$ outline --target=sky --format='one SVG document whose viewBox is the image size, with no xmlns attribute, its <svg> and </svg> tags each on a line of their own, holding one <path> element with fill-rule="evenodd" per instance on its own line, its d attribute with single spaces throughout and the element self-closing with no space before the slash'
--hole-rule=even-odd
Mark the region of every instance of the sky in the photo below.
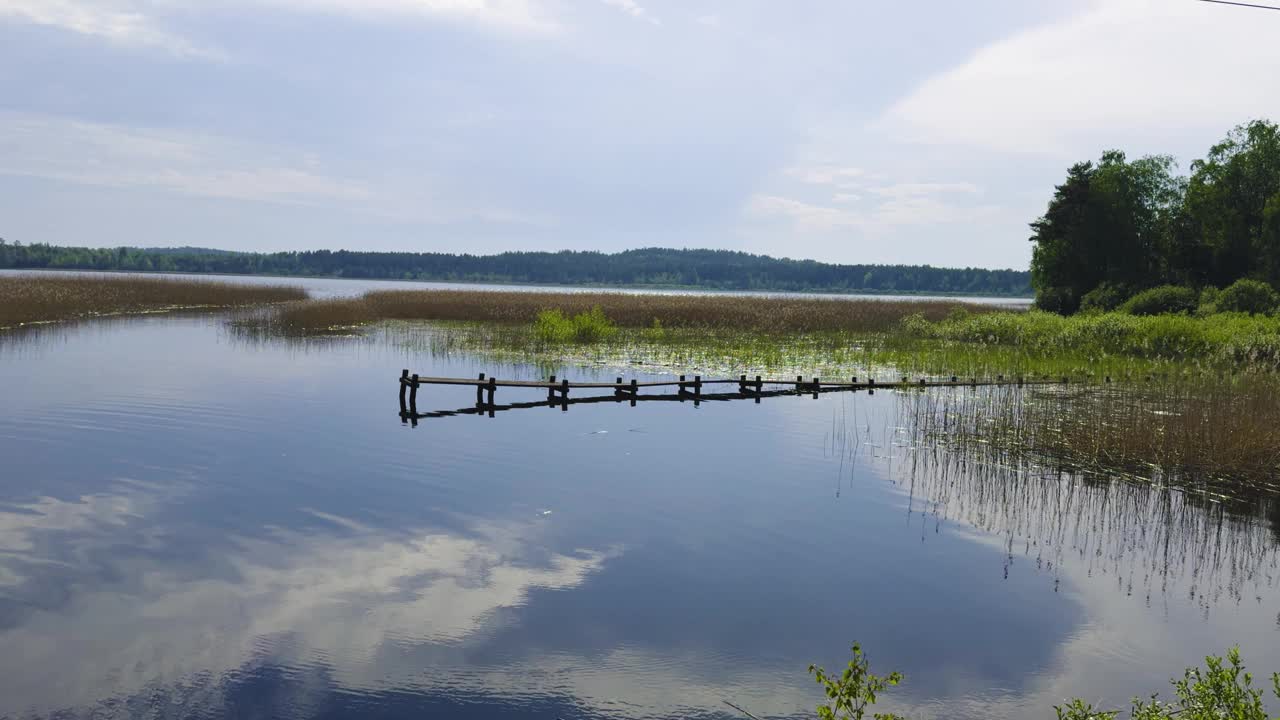
<svg viewBox="0 0 1280 720">
<path fill-rule="evenodd" d="M 97 246 L 200 246 L 242 250 L 346 249 L 491 253 L 513 250 L 619 250 L 648 246 L 721 248 L 835 262 L 1025 268 L 1030 258 L 1029 228 L 1069 166 L 1110 149 L 1175 155 L 1183 171 L 1235 125 L 1257 118 L 1280 119 L 1280 13 L 1188 0 L 973 0 L 965 2 L 702 0 L 0 0 L 0 236 L 10 241 Z"/>
</svg>

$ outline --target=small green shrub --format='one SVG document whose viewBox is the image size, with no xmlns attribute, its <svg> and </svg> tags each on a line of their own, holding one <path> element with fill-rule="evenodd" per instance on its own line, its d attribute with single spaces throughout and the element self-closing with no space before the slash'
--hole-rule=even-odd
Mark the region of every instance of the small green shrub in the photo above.
<svg viewBox="0 0 1280 720">
<path fill-rule="evenodd" d="M 1128 288 L 1120 284 L 1104 282 L 1081 297 L 1080 312 L 1106 312 L 1114 310 L 1120 306 L 1131 294 Z"/>
<path fill-rule="evenodd" d="M 816 682 L 824 687 L 828 701 L 816 708 L 820 720 L 862 720 L 869 706 L 875 704 L 879 693 L 900 683 L 904 677 L 899 673 L 893 672 L 882 678 L 870 672 L 869 662 L 862 652 L 860 645 L 855 643 L 852 647 L 853 657 L 841 675 L 828 675 L 823 668 L 811 664 L 808 671 L 815 676 Z M 871 716 L 876 720 L 903 720 L 899 715 L 876 713 Z"/>
<path fill-rule="evenodd" d="M 602 309 L 597 306 L 589 310 L 570 317 L 558 309 L 540 311 L 534 321 L 534 332 L 539 341 L 549 344 L 584 343 L 599 342 L 613 336 L 617 331 L 616 325 L 606 317 Z"/>
<path fill-rule="evenodd" d="M 1211 656 L 1206 658 L 1207 669 L 1191 668 L 1186 670 L 1182 679 L 1173 681 L 1176 700 L 1170 703 L 1161 703 L 1154 694 L 1149 701 L 1134 699 L 1130 713 L 1132 720 L 1254 720 L 1269 720 L 1263 704 L 1263 691 L 1252 687 L 1253 677 L 1244 670 L 1238 647 L 1228 650 L 1226 665 L 1221 657 Z M 1077 698 L 1064 706 L 1055 706 L 1058 720 L 1115 720 L 1120 712 L 1099 710 Z M 1280 697 L 1280 673 L 1272 677 L 1273 691 Z"/>
<path fill-rule="evenodd" d="M 1188 313 L 1195 311 L 1198 305 L 1198 293 L 1192 288 L 1173 285 L 1163 285 L 1145 290 L 1133 296 L 1119 307 L 1121 311 L 1133 315 L 1150 315 Z"/>
<path fill-rule="evenodd" d="M 1239 312 L 1253 314 L 1268 314 L 1280 307 L 1280 295 L 1268 284 L 1257 280 L 1241 279 L 1221 291 L 1216 304 L 1219 312 Z"/>
</svg>

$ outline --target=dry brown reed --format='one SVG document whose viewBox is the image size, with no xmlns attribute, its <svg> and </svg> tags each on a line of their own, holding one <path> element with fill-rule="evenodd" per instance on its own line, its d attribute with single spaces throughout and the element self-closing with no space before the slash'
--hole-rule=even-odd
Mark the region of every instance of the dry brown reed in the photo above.
<svg viewBox="0 0 1280 720">
<path fill-rule="evenodd" d="M 372 291 L 363 297 L 341 301 L 292 306 L 282 310 L 275 324 L 295 331 L 316 330 L 383 319 L 492 322 L 511 324 L 531 324 L 541 311 L 558 310 L 571 316 L 599 307 L 612 322 L 622 327 L 702 328 L 771 333 L 830 331 L 885 331 L 894 328 L 905 316 L 918 313 L 931 320 L 941 320 L 959 306 L 974 314 L 992 310 L 990 306 L 947 301 L 905 300 L 867 300 L 691 294 L 635 294 L 610 292 L 572 293 L 464 290 Z"/>
<path fill-rule="evenodd" d="M 207 280 L 102 276 L 21 275 L 0 277 L 0 328 L 21 326 L 25 324 L 66 320 L 93 316 L 186 309 L 239 307 L 304 299 L 306 292 L 298 287 L 212 282 Z"/>
<path fill-rule="evenodd" d="M 1016 457 L 1028 454 L 1089 472 L 1128 474 L 1161 481 L 1207 483 L 1229 480 L 1236 490 L 1241 480 L 1257 488 L 1280 489 L 1280 389 L 1269 379 L 1251 378 L 1215 384 L 1160 382 L 1027 390 L 998 388 L 965 397 L 934 394 L 916 401 L 920 430 L 947 444 L 999 449 Z"/>
</svg>

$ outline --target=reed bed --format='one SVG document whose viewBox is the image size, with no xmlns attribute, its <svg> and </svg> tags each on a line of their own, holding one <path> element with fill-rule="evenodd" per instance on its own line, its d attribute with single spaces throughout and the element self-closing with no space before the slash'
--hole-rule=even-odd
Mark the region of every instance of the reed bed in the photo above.
<svg viewBox="0 0 1280 720">
<path fill-rule="evenodd" d="M 148 278 L 101 276 L 31 276 L 0 276 L 0 328 L 12 328 L 30 324 L 69 320 L 96 316 L 191 309 L 232 308 L 306 299 L 306 292 L 298 287 L 239 284 L 190 279 Z"/>
<path fill-rule="evenodd" d="M 839 331 L 882 332 L 898 326 L 905 317 L 915 315 L 938 322 L 960 307 L 975 315 L 993 310 L 988 306 L 947 301 L 905 300 L 870 300 L 666 294 L 636 294 L 609 292 L 571 293 L 467 290 L 374 291 L 358 298 L 286 307 L 267 322 L 289 333 L 326 332 L 333 328 L 385 320 L 417 320 L 519 324 L 532 324 L 543 311 L 558 311 L 568 317 L 599 310 L 615 325 L 625 328 L 720 329 L 777 334 Z"/>
<path fill-rule="evenodd" d="M 1159 381 L 1032 389 L 992 388 L 976 393 L 918 395 L 913 401 L 916 431 L 934 441 L 962 450 L 979 450 L 989 455 L 995 448 L 1011 461 L 1028 457 L 1062 467 L 1109 476 L 1119 475 L 1197 487 L 1220 499 L 1229 499 L 1245 486 L 1272 493 L 1280 490 L 1280 389 L 1273 378 L 1253 377 L 1211 384 Z"/>
</svg>

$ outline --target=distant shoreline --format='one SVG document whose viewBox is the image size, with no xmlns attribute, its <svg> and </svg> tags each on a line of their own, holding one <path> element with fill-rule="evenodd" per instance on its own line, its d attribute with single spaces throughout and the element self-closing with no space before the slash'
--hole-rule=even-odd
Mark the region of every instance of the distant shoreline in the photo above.
<svg viewBox="0 0 1280 720">
<path fill-rule="evenodd" d="M 27 272 L 52 273 L 92 273 L 122 275 L 163 275 L 205 277 L 255 277 L 279 279 L 312 279 L 388 283 L 429 283 L 483 286 L 569 288 L 687 291 L 710 294 L 751 293 L 785 295 L 875 296 L 894 297 L 985 298 L 1032 302 L 1035 296 L 977 292 L 861 290 L 806 289 L 780 290 L 745 288 L 719 288 L 696 285 L 621 283 L 564 283 L 487 280 L 410 279 L 353 277 L 327 274 L 307 274 L 208 272 L 165 270 L 137 270 L 62 268 L 0 268 L 0 272 L 23 273 Z"/>
</svg>

